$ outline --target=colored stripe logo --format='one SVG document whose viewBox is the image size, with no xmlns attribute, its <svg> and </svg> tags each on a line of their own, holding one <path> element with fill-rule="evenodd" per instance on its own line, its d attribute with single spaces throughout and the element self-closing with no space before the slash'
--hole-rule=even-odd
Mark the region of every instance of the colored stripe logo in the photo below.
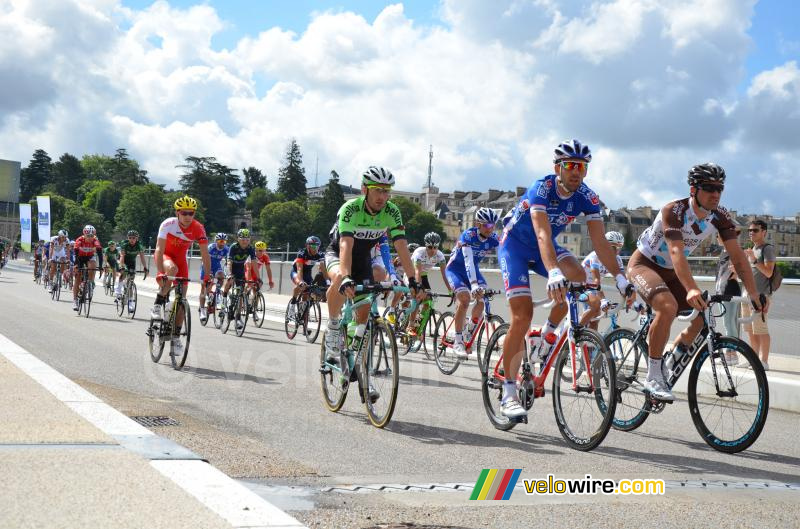
<svg viewBox="0 0 800 529">
<path fill-rule="evenodd" d="M 509 500 L 521 473 L 521 469 L 483 469 L 474 487 L 470 500 Z"/>
</svg>

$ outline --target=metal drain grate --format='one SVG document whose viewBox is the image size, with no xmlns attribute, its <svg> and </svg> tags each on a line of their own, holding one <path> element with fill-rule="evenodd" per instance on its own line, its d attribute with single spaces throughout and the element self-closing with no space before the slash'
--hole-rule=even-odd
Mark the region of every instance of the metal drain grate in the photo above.
<svg viewBox="0 0 800 529">
<path fill-rule="evenodd" d="M 180 424 L 175 419 L 165 416 L 131 416 L 130 418 L 143 426 L 148 427 L 173 426 L 177 426 Z"/>
</svg>

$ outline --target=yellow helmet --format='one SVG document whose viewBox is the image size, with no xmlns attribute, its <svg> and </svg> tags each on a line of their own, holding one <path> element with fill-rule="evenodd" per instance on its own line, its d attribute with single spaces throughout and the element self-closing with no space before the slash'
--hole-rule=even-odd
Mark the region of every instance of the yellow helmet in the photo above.
<svg viewBox="0 0 800 529">
<path fill-rule="evenodd" d="M 255 243 L 255 249 L 258 250 L 265 250 L 267 249 L 267 245 L 266 242 L 263 241 L 259 241 Z"/>
<path fill-rule="evenodd" d="M 193 210 L 193 211 L 197 209 L 197 201 L 185 194 L 184 196 L 177 198 L 174 203 L 174 209 L 177 210 Z"/>
</svg>

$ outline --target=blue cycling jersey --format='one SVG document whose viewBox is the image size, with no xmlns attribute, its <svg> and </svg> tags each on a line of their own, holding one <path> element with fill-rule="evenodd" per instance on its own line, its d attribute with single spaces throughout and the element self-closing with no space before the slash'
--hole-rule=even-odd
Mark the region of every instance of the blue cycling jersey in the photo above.
<svg viewBox="0 0 800 529">
<path fill-rule="evenodd" d="M 229 254 L 229 248 L 226 244 L 221 249 L 217 247 L 217 243 L 210 243 L 208 246 L 208 250 L 211 263 L 212 272 L 215 272 L 222 267 L 222 260 L 227 258 Z"/>
<path fill-rule="evenodd" d="M 585 214 L 588 220 L 602 220 L 599 197 L 585 184 L 581 184 L 577 191 L 567 198 L 563 198 L 558 192 L 556 180 L 556 175 L 551 174 L 535 182 L 521 198 L 519 203 L 507 214 L 503 220 L 504 227 L 502 240 L 510 236 L 527 246 L 538 249 L 537 237 L 534 233 L 531 218 L 531 211 L 545 211 L 548 215 L 553 240 L 580 214 Z"/>
<path fill-rule="evenodd" d="M 497 234 L 493 232 L 488 238 L 483 239 L 480 235 L 477 227 L 472 227 L 463 232 L 458 242 L 451 253 L 446 269 L 459 272 L 464 272 L 471 283 L 477 282 L 478 278 L 477 273 L 478 269 L 478 265 L 484 256 L 499 245 L 499 240 Z M 465 254 L 471 258 L 465 260 Z"/>
</svg>

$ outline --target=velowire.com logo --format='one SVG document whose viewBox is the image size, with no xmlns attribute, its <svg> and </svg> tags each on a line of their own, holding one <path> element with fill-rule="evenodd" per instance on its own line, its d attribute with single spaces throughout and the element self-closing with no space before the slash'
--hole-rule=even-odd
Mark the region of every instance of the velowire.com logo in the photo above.
<svg viewBox="0 0 800 529">
<path fill-rule="evenodd" d="M 521 469 L 483 469 L 473 490 L 470 500 L 509 500 L 521 473 Z"/>
</svg>

